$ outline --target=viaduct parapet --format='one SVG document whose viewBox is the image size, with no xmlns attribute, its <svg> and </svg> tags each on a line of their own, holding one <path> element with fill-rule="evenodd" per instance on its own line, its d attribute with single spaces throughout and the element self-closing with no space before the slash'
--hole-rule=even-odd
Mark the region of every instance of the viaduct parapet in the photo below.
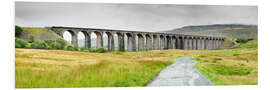
<svg viewBox="0 0 270 90">
<path fill-rule="evenodd" d="M 151 32 L 131 31 L 119 30 L 101 29 L 87 28 L 67 27 L 57 27 L 53 26 L 55 27 L 51 27 L 51 30 L 63 37 L 64 32 L 66 31 L 70 32 L 70 33 L 72 37 L 71 43 L 76 46 L 78 45 L 78 33 L 81 32 L 84 34 L 85 38 L 85 48 L 91 48 L 91 35 L 92 33 L 96 34 L 97 38 L 96 43 L 97 47 L 103 47 L 103 34 L 106 34 L 108 37 L 108 51 L 115 51 L 115 42 L 114 35 L 117 35 L 118 39 L 118 45 L 117 47 L 118 51 L 125 51 L 126 49 L 129 51 L 136 51 L 136 50 L 140 51 L 157 50 L 178 49 L 188 50 L 201 49 L 214 49 L 219 48 L 224 41 L 225 38 L 221 37 L 198 36 L 197 36 L 178 34 L 169 33 L 155 32 Z M 124 36 L 126 35 L 127 37 L 127 48 L 125 48 L 125 41 Z"/>
</svg>

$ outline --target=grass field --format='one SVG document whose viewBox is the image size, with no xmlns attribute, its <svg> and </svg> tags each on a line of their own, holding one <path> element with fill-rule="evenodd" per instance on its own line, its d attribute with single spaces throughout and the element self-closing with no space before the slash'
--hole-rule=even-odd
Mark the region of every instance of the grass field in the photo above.
<svg viewBox="0 0 270 90">
<path fill-rule="evenodd" d="M 160 72 L 165 67 L 173 63 L 175 59 L 183 56 L 202 55 L 192 59 L 199 61 L 196 67 L 213 82 L 218 85 L 242 85 L 257 84 L 257 47 L 255 47 L 257 43 L 253 41 L 253 42 L 235 47 L 234 49 L 212 50 L 169 50 L 157 51 L 159 50 L 140 52 L 121 52 L 99 53 L 93 53 L 72 51 L 54 50 L 25 49 L 15 48 L 15 88 L 51 88 L 88 87 L 105 87 L 138 86 L 144 86 Z"/>
<path fill-rule="evenodd" d="M 15 72 L 16 88 L 32 88 L 55 87 L 102 87 L 106 86 L 110 87 L 115 86 L 142 86 L 146 85 L 148 81 L 155 77 L 160 71 L 168 65 L 172 64 L 176 58 L 188 55 L 195 54 L 190 51 L 187 51 L 184 53 L 180 50 L 157 51 L 137 52 L 127 52 L 123 53 L 119 52 L 115 53 L 97 53 L 77 52 L 73 51 L 51 50 L 25 49 L 16 49 L 15 54 L 16 63 Z"/>
<path fill-rule="evenodd" d="M 248 43 L 237 46 L 235 48 L 231 49 L 215 50 L 217 52 L 213 53 L 209 53 L 201 54 L 202 55 L 194 58 L 192 59 L 200 62 L 196 64 L 196 68 L 198 69 L 213 82 L 217 85 L 257 85 L 258 83 L 258 56 L 257 41 L 254 41 L 256 40 L 248 42 Z"/>
</svg>

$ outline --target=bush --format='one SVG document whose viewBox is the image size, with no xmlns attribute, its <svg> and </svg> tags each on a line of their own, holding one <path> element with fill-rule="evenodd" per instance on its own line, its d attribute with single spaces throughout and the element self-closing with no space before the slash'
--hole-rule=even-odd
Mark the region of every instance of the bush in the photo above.
<svg viewBox="0 0 270 90">
<path fill-rule="evenodd" d="M 103 47 L 99 47 L 101 48 L 97 48 L 96 52 L 101 53 L 105 53 L 106 51 L 107 50 Z"/>
<path fill-rule="evenodd" d="M 48 39 L 50 40 L 44 40 L 44 41 L 48 47 L 48 49 L 58 49 L 63 50 L 64 49 L 67 44 L 68 46 L 68 44 L 64 39 L 60 38 L 59 38 L 55 40 Z"/>
<path fill-rule="evenodd" d="M 32 43 L 36 40 L 34 40 L 34 36 L 31 35 L 29 38 L 29 41 L 27 42 Z"/>
<path fill-rule="evenodd" d="M 15 37 L 18 37 L 23 31 L 24 30 L 20 27 L 16 25 L 15 26 Z"/>
<path fill-rule="evenodd" d="M 94 48 L 90 49 L 88 49 L 88 52 L 96 52 L 96 49 Z"/>
<path fill-rule="evenodd" d="M 238 43 L 247 43 L 248 41 L 255 40 L 251 38 L 249 39 L 239 38 L 235 41 Z"/>
<path fill-rule="evenodd" d="M 31 43 L 28 43 L 24 46 L 27 48 L 31 48 Z"/>
<path fill-rule="evenodd" d="M 79 47 L 78 46 L 74 46 L 74 51 L 79 51 Z"/>
<path fill-rule="evenodd" d="M 55 40 L 44 40 L 44 42 L 47 46 L 47 49 L 55 49 Z"/>
<path fill-rule="evenodd" d="M 42 49 L 47 49 L 47 47 L 46 43 L 38 41 L 34 41 L 31 45 L 31 48 Z"/>
<path fill-rule="evenodd" d="M 24 48 L 26 46 L 27 42 L 21 39 L 15 38 L 15 48 Z"/>
<path fill-rule="evenodd" d="M 81 52 L 88 51 L 84 48 L 86 47 L 83 47 L 79 48 L 79 51 L 83 51 Z"/>
<path fill-rule="evenodd" d="M 67 45 L 65 48 L 65 50 L 71 51 L 75 51 L 73 46 L 71 45 Z"/>
<path fill-rule="evenodd" d="M 64 49 L 65 46 L 68 45 L 68 42 L 61 38 L 57 38 L 56 41 L 55 49 Z"/>
</svg>

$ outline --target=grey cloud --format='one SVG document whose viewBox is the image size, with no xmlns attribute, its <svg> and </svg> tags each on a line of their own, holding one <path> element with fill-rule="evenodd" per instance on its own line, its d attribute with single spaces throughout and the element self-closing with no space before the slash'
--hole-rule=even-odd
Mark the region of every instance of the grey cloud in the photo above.
<svg viewBox="0 0 270 90">
<path fill-rule="evenodd" d="M 65 3 L 31 2 L 15 2 L 15 23 L 22 26 L 33 26 L 37 27 L 50 26 L 70 26 L 83 27 L 98 28 L 117 29 L 121 29 L 143 31 L 157 31 L 168 30 L 185 26 L 190 25 L 222 24 L 229 24 L 233 23 L 244 24 L 253 24 L 257 25 L 257 6 L 229 6 L 207 5 L 183 5 L 161 4 L 118 4 L 96 3 Z"/>
</svg>

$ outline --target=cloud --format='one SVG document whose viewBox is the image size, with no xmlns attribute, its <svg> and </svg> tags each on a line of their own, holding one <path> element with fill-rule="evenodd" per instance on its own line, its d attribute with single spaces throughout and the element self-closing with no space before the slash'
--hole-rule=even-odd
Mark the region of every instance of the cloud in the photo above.
<svg viewBox="0 0 270 90">
<path fill-rule="evenodd" d="M 253 24 L 257 25 L 257 6 L 228 6 L 206 5 L 180 5 L 158 4 L 117 4 L 95 3 L 59 3 L 37 2 L 15 2 L 15 23 L 19 25 L 26 26 L 34 26 L 38 27 L 47 26 L 68 26 L 85 27 L 98 28 L 117 29 L 121 29 L 135 31 L 157 31 L 168 30 L 185 26 L 190 25 L 220 24 L 228 24 L 232 23 L 247 24 Z"/>
</svg>

